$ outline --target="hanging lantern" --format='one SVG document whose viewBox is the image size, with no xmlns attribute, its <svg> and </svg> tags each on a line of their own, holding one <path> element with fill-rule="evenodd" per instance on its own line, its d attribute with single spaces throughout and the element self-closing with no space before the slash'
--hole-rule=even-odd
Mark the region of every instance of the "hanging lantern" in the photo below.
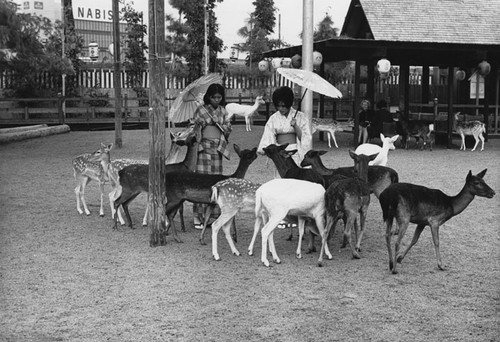
<svg viewBox="0 0 500 342">
<path fill-rule="evenodd" d="M 292 67 L 297 68 L 301 68 L 302 62 L 302 57 L 300 55 L 296 54 L 291 59 L 291 63 Z"/>
<path fill-rule="evenodd" d="M 263 72 L 264 71 L 268 70 L 269 66 L 269 64 L 267 60 L 263 60 L 258 63 L 258 69 Z"/>
<path fill-rule="evenodd" d="M 461 81 L 465 79 L 466 75 L 465 71 L 461 70 L 457 70 L 455 74 L 456 79 L 459 81 Z"/>
<path fill-rule="evenodd" d="M 276 69 L 282 66 L 282 58 L 273 58 L 271 62 L 273 68 Z"/>
<path fill-rule="evenodd" d="M 321 53 L 317 51 L 314 51 L 313 54 L 313 65 L 316 66 L 322 65 L 321 64 L 323 60 L 323 57 Z"/>
<path fill-rule="evenodd" d="M 478 72 L 481 76 L 485 76 L 489 74 L 491 70 L 491 68 L 490 64 L 486 61 L 482 61 L 478 66 Z"/>
<path fill-rule="evenodd" d="M 377 63 L 377 69 L 379 72 L 380 73 L 387 73 L 390 71 L 391 65 L 390 61 L 384 58 L 382 59 L 380 59 Z"/>
<path fill-rule="evenodd" d="M 291 58 L 282 58 L 281 65 L 281 66 L 286 68 L 290 68 L 291 64 Z"/>
</svg>

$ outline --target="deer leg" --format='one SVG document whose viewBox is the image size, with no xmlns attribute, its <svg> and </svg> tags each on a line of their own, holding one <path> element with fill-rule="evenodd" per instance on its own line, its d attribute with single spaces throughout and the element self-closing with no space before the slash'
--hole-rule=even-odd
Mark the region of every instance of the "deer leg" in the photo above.
<svg viewBox="0 0 500 342">
<path fill-rule="evenodd" d="M 87 216 L 91 214 L 87 206 L 85 199 L 85 188 L 88 183 L 90 180 L 90 178 L 86 177 L 82 179 L 80 179 L 79 185 L 75 188 L 75 192 L 77 197 L 77 209 L 80 214 L 84 214 L 80 207 L 80 201 L 83 206 L 84 210 L 84 211 Z"/>
<path fill-rule="evenodd" d="M 263 221 L 261 216 L 260 215 L 256 215 L 256 217 L 254 225 L 254 231 L 250 244 L 248 248 L 248 255 L 253 255 L 253 250 L 256 238 L 260 229 L 262 222 Z"/>
<path fill-rule="evenodd" d="M 147 204 L 146 208 L 142 223 L 143 227 L 147 227 L 148 221 L 149 207 Z"/>
<path fill-rule="evenodd" d="M 302 257 L 301 252 L 302 239 L 304 234 L 304 231 L 305 221 L 303 217 L 299 216 L 298 219 L 298 229 L 299 235 L 296 253 L 296 257 L 299 259 L 303 258 Z"/>
<path fill-rule="evenodd" d="M 173 219 L 179 207 L 182 203 L 182 201 L 172 199 L 172 200 L 168 201 L 165 208 L 165 212 L 169 222 L 168 221 L 168 226 L 165 230 L 167 233 L 170 226 L 172 227 L 173 235 L 174 240 L 179 243 L 183 243 L 183 242 L 179 237 L 176 230 L 174 221 Z"/>
<path fill-rule="evenodd" d="M 233 217 L 231 221 L 232 234 L 232 238 L 235 243 L 237 243 L 237 232 L 236 228 L 235 217 Z"/>
<path fill-rule="evenodd" d="M 337 144 L 334 132 L 331 132 L 332 139 L 336 148 L 338 148 L 338 144 Z"/>
<path fill-rule="evenodd" d="M 409 220 L 396 220 L 397 222 L 398 228 L 399 234 L 398 232 L 398 237 L 396 241 L 395 246 L 394 260 L 392 272 L 393 274 L 397 274 L 397 260 L 399 257 L 399 252 L 402 239 L 404 236 L 409 224 Z"/>
<path fill-rule="evenodd" d="M 388 250 L 389 262 L 389 267 L 392 272 L 395 263 L 394 262 L 392 254 L 392 248 L 391 244 L 392 232 L 393 219 L 392 218 L 388 218 L 385 223 L 386 223 L 386 232 L 385 236 L 386 240 L 386 246 Z"/>
<path fill-rule="evenodd" d="M 484 149 L 484 144 L 485 140 L 482 134 L 482 132 L 479 136 L 480 139 L 482 144 L 481 151 L 485 150 Z"/>
<path fill-rule="evenodd" d="M 461 138 L 461 145 L 460 150 L 464 150 L 464 151 L 466 150 L 465 143 L 465 137 L 463 133 L 460 134 Z"/>
<path fill-rule="evenodd" d="M 435 223 L 431 225 L 431 231 L 437 260 L 437 264 L 439 269 L 444 271 L 446 268 L 443 264 L 441 259 L 439 245 L 439 225 Z"/>
<path fill-rule="evenodd" d="M 270 266 L 269 262 L 267 258 L 267 245 L 269 239 L 269 248 L 273 256 L 273 260 L 277 263 L 281 262 L 276 252 L 274 244 L 273 236 L 271 235 L 278 224 L 284 217 L 286 213 L 284 215 L 274 216 L 275 217 L 270 217 L 268 222 L 263 226 L 261 234 L 262 238 L 262 242 L 261 261 L 266 267 Z"/>
<path fill-rule="evenodd" d="M 357 241 L 356 250 L 357 252 L 361 252 L 360 246 L 364 232 L 364 229 L 366 220 L 367 212 L 368 208 L 364 209 L 362 209 L 360 213 L 360 230 L 358 238 L 357 236 Z"/>
<path fill-rule="evenodd" d="M 186 228 L 184 218 L 184 212 L 183 208 L 184 208 L 183 204 L 181 204 L 178 211 L 179 215 L 180 215 L 181 229 L 184 232 L 186 232 Z"/>
<path fill-rule="evenodd" d="M 315 217 L 315 222 L 318 232 L 321 237 L 321 249 L 319 258 L 317 263 L 318 267 L 322 267 L 323 253 L 325 252 L 329 259 L 331 260 L 333 257 L 329 250 L 328 243 L 328 228 L 331 224 L 332 218 L 327 214 L 326 224 L 323 215 L 319 216 Z"/>
<path fill-rule="evenodd" d="M 344 230 L 344 235 L 348 240 L 349 245 L 354 259 L 360 259 L 359 253 L 355 250 L 354 246 L 351 239 L 351 230 L 354 225 L 355 219 L 355 215 L 349 214 L 347 216 L 347 222 L 345 223 Z"/>
<path fill-rule="evenodd" d="M 130 229 L 134 229 L 130 213 L 129 212 L 128 207 L 131 201 L 136 198 L 139 194 L 138 192 L 137 194 L 133 194 L 129 196 L 125 196 L 126 200 L 122 203 L 121 204 L 122 207 L 129 224 Z M 115 202 L 115 207 L 117 202 L 118 200 L 116 201 Z"/>
<path fill-rule="evenodd" d="M 397 258 L 397 262 L 400 264 L 408 252 L 417 242 L 421 234 L 425 227 L 425 225 L 421 224 L 419 225 L 417 225 L 412 240 L 409 245 L 405 250 L 404 252 L 400 254 Z"/>
<path fill-rule="evenodd" d="M 230 235 L 230 224 L 231 224 L 230 220 L 236 215 L 237 211 L 232 210 L 230 211 L 222 211 L 221 215 L 212 223 L 212 254 L 215 260 L 220 260 L 220 257 L 218 253 L 218 232 L 222 227 L 226 238 L 233 253 L 234 254 L 239 256 L 240 254 L 235 247 Z"/>
<path fill-rule="evenodd" d="M 99 184 L 100 192 L 100 207 L 99 214 L 102 218 L 104 215 L 104 182 L 100 182 Z"/>
<path fill-rule="evenodd" d="M 202 245 L 206 245 L 206 243 L 204 239 L 204 236 L 207 225 L 214 207 L 214 205 L 208 204 L 207 203 L 204 213 L 203 228 L 200 234 L 200 242 Z"/>
<path fill-rule="evenodd" d="M 478 137 L 474 135 L 475 142 L 474 146 L 471 151 L 473 151 L 471 152 L 475 151 L 476 148 L 479 142 L 479 141 Z"/>
</svg>

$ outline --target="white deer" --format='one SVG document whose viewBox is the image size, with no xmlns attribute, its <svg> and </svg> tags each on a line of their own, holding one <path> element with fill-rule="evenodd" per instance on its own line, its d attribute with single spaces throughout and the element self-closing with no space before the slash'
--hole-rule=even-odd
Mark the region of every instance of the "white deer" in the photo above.
<svg viewBox="0 0 500 342">
<path fill-rule="evenodd" d="M 243 105 L 235 103 L 231 103 L 227 104 L 225 108 L 228 113 L 230 120 L 234 115 L 243 116 L 245 119 L 246 127 L 246 131 L 251 131 L 251 121 L 250 123 L 251 118 L 261 104 L 265 104 L 265 101 L 263 100 L 263 96 L 256 96 L 255 102 L 252 106 L 248 105 Z"/>
<path fill-rule="evenodd" d="M 377 165 L 386 166 L 388 161 L 388 150 L 395 150 L 394 142 L 398 139 L 399 135 L 396 135 L 392 137 L 385 137 L 381 132 L 380 137 L 382 144 L 381 148 L 379 145 L 367 143 L 362 144 L 356 148 L 355 153 L 359 155 L 361 154 L 366 155 L 372 155 L 378 153 L 378 156 L 373 160 L 369 162 L 369 165 Z"/>
<path fill-rule="evenodd" d="M 354 126 L 352 119 L 346 122 L 336 121 L 332 119 L 324 118 L 312 118 L 312 133 L 315 133 L 316 131 L 325 132 L 327 133 L 328 145 L 331 149 L 331 143 L 330 139 L 332 139 L 336 147 L 338 147 L 335 136 L 335 131 L 343 131 L 346 129 Z"/>
<path fill-rule="evenodd" d="M 454 122 L 456 131 L 461 137 L 461 145 L 460 150 L 466 150 L 465 141 L 465 135 L 472 135 L 475 140 L 475 145 L 471 151 L 475 151 L 480 139 L 482 144 L 481 151 L 485 150 L 484 149 L 484 138 L 483 133 L 486 133 L 485 124 L 482 122 L 477 120 L 471 121 L 459 121 L 457 116 L 461 113 L 456 113 L 454 116 L 455 120 Z"/>
</svg>

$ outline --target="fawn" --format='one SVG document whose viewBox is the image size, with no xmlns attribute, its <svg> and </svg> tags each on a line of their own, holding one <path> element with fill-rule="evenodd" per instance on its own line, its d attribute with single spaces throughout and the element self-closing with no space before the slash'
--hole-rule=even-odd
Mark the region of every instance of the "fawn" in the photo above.
<svg viewBox="0 0 500 342">
<path fill-rule="evenodd" d="M 482 144 L 481 151 L 485 150 L 484 149 L 484 138 L 483 133 L 486 133 L 485 124 L 482 122 L 477 120 L 471 121 L 459 121 L 458 117 L 460 113 L 456 113 L 454 116 L 455 120 L 454 121 L 454 127 L 456 131 L 461 137 L 461 145 L 460 150 L 466 150 L 465 141 L 465 135 L 472 135 L 475 140 L 475 144 L 471 151 L 475 151 L 480 139 Z"/>
</svg>

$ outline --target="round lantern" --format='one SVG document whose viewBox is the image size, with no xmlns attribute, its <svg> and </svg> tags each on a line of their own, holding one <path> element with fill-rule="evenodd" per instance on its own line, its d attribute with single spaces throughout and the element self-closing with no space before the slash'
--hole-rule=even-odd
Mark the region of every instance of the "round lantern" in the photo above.
<svg viewBox="0 0 500 342">
<path fill-rule="evenodd" d="M 300 55 L 296 54 L 291 59 L 291 63 L 292 67 L 296 68 L 300 68 L 302 64 L 302 57 Z"/>
<path fill-rule="evenodd" d="M 317 51 L 314 51 L 313 54 L 313 65 L 316 66 L 322 65 L 321 64 L 323 60 L 323 57 L 321 53 Z"/>
<path fill-rule="evenodd" d="M 461 81 L 465 79 L 466 75 L 465 71 L 461 70 L 457 70 L 455 74 L 456 79 L 459 81 Z"/>
<path fill-rule="evenodd" d="M 282 59 L 281 66 L 286 68 L 290 68 L 291 64 L 291 58 L 290 58 L 287 57 Z"/>
<path fill-rule="evenodd" d="M 377 69 L 379 72 L 380 73 L 387 73 L 389 72 L 391 67 L 391 63 L 387 59 L 383 58 L 384 59 L 380 59 L 377 63 Z"/>
<path fill-rule="evenodd" d="M 282 66 L 282 58 L 273 58 L 271 62 L 273 68 L 277 69 L 278 68 Z"/>
<path fill-rule="evenodd" d="M 491 68 L 490 64 L 486 61 L 482 61 L 478 66 L 478 72 L 481 76 L 485 76 L 489 74 L 491 70 Z"/>
<path fill-rule="evenodd" d="M 267 60 L 263 60 L 258 63 L 258 68 L 260 71 L 264 71 L 268 70 L 269 66 L 269 64 Z"/>
</svg>

